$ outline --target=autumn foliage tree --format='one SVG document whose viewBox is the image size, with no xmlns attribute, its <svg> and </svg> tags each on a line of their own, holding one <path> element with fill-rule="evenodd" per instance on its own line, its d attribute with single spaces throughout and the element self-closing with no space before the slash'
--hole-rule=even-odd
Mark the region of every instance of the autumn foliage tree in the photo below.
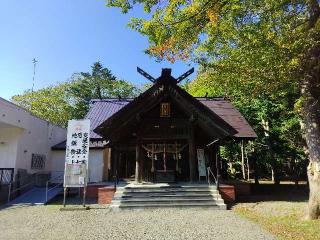
<svg viewBox="0 0 320 240">
<path fill-rule="evenodd" d="M 221 84 L 217 84 L 221 91 L 230 88 L 252 97 L 267 94 L 277 97 L 288 92 L 298 90 L 299 96 L 296 101 L 296 106 L 299 110 L 303 119 L 304 136 L 308 147 L 309 160 L 308 173 L 310 192 L 308 212 L 307 217 L 313 219 L 320 217 L 320 82 L 319 78 L 320 64 L 320 9 L 318 0 L 300 0 L 296 1 L 286 0 L 195 0 L 191 1 L 181 0 L 160 1 L 156 0 L 107 0 L 107 6 L 119 7 L 125 13 L 138 4 L 143 5 L 145 12 L 149 15 L 145 18 L 133 18 L 129 24 L 132 28 L 149 38 L 149 46 L 146 52 L 159 59 L 166 59 L 173 62 L 177 59 L 192 60 L 200 64 L 200 73 L 197 81 L 204 81 L 209 85 L 215 81 Z"/>
</svg>

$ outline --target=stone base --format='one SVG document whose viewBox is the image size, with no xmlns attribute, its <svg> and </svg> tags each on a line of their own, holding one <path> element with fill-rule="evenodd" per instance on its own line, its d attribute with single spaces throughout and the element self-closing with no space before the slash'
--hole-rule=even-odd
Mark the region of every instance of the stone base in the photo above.
<svg viewBox="0 0 320 240">
<path fill-rule="evenodd" d="M 235 187 L 231 185 L 226 185 L 222 184 L 220 185 L 219 186 L 219 191 L 222 198 L 227 203 L 234 203 L 236 201 L 235 188 Z"/>
<path fill-rule="evenodd" d="M 116 191 L 114 187 L 112 186 L 105 186 L 107 187 L 98 188 L 98 203 L 101 204 L 110 204 L 113 198 L 115 191 Z"/>
</svg>

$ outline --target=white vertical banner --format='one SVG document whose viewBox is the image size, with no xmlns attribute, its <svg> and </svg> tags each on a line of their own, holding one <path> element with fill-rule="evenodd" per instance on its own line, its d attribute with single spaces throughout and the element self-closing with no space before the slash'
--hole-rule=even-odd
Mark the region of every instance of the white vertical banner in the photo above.
<svg viewBox="0 0 320 240">
<path fill-rule="evenodd" d="M 206 176 L 206 171 L 205 160 L 204 149 L 197 149 L 197 153 L 198 165 L 199 179 L 204 176 L 205 178 Z"/>
<path fill-rule="evenodd" d="M 69 120 L 68 123 L 67 136 L 66 149 L 65 168 L 64 183 L 64 187 L 82 187 L 87 185 L 88 175 L 89 146 L 90 142 L 90 120 L 87 119 L 83 120 Z"/>
</svg>

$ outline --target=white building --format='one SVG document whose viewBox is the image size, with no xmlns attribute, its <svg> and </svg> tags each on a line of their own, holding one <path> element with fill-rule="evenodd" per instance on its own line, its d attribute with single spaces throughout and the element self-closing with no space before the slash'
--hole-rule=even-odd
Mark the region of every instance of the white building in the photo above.
<svg viewBox="0 0 320 240">
<path fill-rule="evenodd" d="M 51 171 L 52 161 L 51 147 L 56 144 L 66 139 L 66 129 L 59 126 L 54 125 L 49 122 L 32 115 L 32 113 L 27 110 L 16 105 L 0 97 L 0 168 L 9 168 L 14 169 L 14 175 L 20 170 L 29 173 L 33 173 L 47 171 Z"/>
</svg>

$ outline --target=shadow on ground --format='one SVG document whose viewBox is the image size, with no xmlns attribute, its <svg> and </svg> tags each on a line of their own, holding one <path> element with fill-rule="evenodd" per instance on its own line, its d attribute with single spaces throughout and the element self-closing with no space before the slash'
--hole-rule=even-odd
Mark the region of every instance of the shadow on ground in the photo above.
<svg viewBox="0 0 320 240">
<path fill-rule="evenodd" d="M 307 184 L 301 184 L 297 185 L 291 184 L 281 184 L 277 185 L 271 184 L 251 184 L 251 194 L 246 196 L 238 196 L 236 203 L 230 205 L 230 207 L 237 205 L 237 203 L 255 203 L 273 201 L 280 201 L 301 202 L 307 202 L 308 200 L 309 189 Z"/>
</svg>

